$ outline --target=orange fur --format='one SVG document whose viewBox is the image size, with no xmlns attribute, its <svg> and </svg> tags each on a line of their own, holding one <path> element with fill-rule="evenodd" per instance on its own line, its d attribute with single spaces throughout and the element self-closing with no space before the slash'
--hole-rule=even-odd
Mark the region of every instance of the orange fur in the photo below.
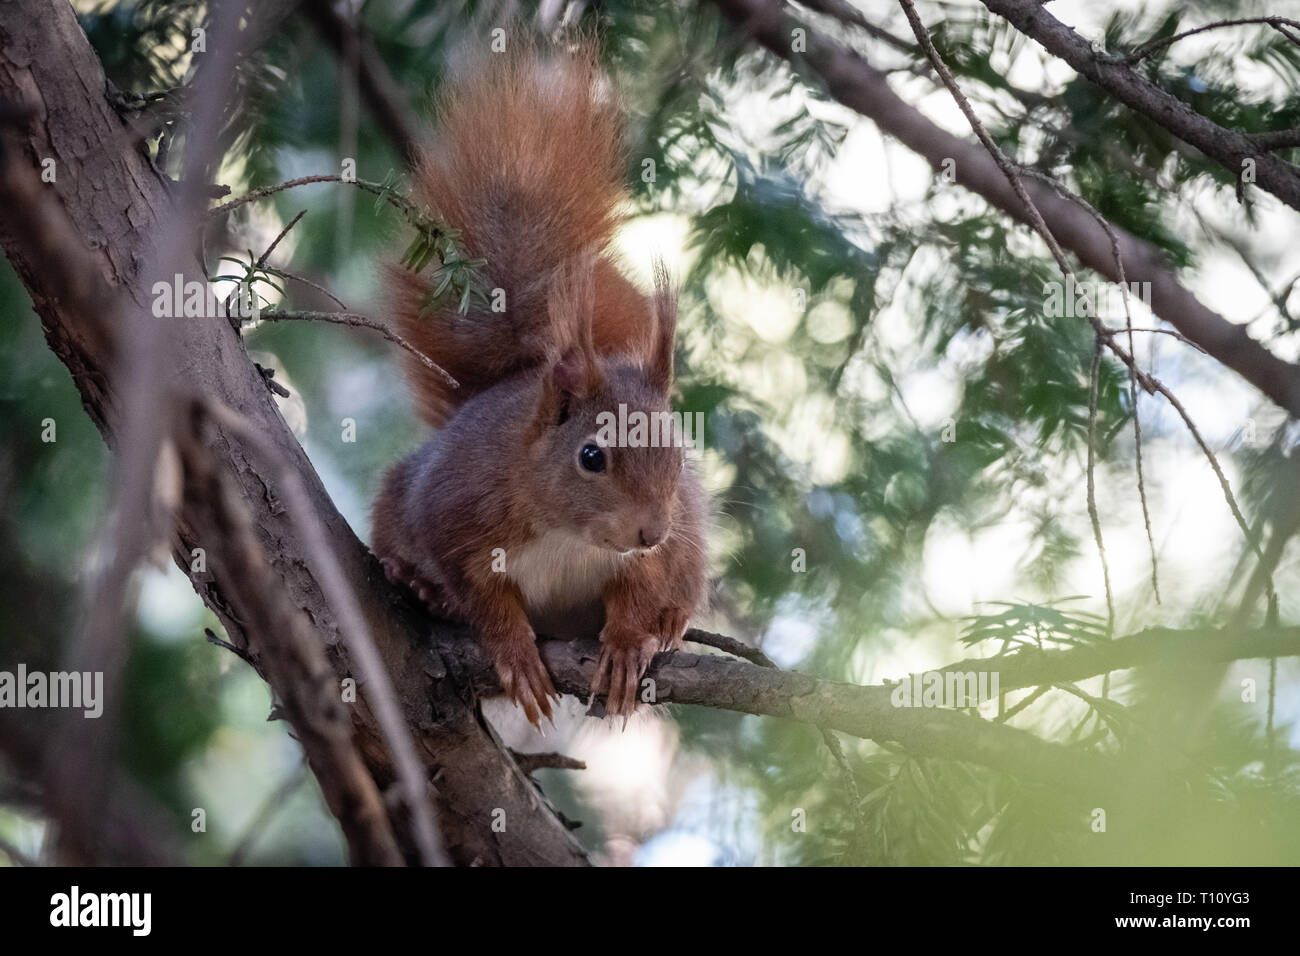
<svg viewBox="0 0 1300 956">
<path fill-rule="evenodd" d="M 609 260 L 608 249 L 624 200 L 618 114 L 589 44 L 567 57 L 550 57 L 523 45 L 510 56 L 489 57 L 444 98 L 437 150 L 422 160 L 419 175 L 420 196 L 462 236 L 465 255 L 485 258 L 488 287 L 506 290 L 506 311 L 459 314 L 451 307 L 421 315 L 431 279 L 394 270 L 395 315 L 401 333 L 460 381 L 455 391 L 417 362 L 407 367 L 423 416 L 439 429 L 427 443 L 388 471 L 373 507 L 373 546 L 391 577 L 411 587 L 434 611 L 473 625 L 507 692 L 534 723 L 548 715 L 555 692 L 536 647 L 536 629 L 556 637 L 600 633 L 602 653 L 593 678 L 593 692 L 605 691 L 609 713 L 628 713 L 635 705 L 639 679 L 655 653 L 675 648 L 705 596 L 707 496 L 679 447 L 602 447 L 600 468 L 583 465 L 603 415 L 625 408 L 652 415 L 670 410 L 677 304 L 665 271 L 658 268 L 653 299 L 636 290 Z"/>
<path fill-rule="evenodd" d="M 416 170 L 416 195 L 442 222 L 459 233 L 463 256 L 487 260 L 481 274 L 486 292 L 504 291 L 505 312 L 479 306 L 462 315 L 454 302 L 431 312 L 424 308 L 435 285 L 436 261 L 418 276 L 405 269 L 390 269 L 393 315 L 399 332 L 461 384 L 456 390 L 412 356 L 405 364 L 423 418 L 439 427 L 469 398 L 510 374 L 545 361 L 572 336 L 572 329 L 552 326 L 546 307 L 548 284 L 557 267 L 584 253 L 598 256 L 593 337 L 600 354 L 643 354 L 653 340 L 653 314 L 646 299 L 605 256 L 628 196 L 623 182 L 624 164 L 619 107 L 598 68 L 595 47 L 588 41 L 566 55 L 546 55 L 521 38 L 514 38 L 510 53 L 486 54 L 473 72 L 451 84 L 441 100 L 434 147 L 421 158 Z"/>
</svg>

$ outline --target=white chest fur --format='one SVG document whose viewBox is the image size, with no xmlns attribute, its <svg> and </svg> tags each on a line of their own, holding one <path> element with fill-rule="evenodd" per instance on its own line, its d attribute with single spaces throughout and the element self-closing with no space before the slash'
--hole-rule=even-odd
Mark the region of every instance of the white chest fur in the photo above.
<svg viewBox="0 0 1300 956">
<path fill-rule="evenodd" d="M 506 555 L 506 574 L 520 587 L 529 616 L 547 616 L 560 611 L 587 606 L 599 600 L 604 586 L 628 557 L 596 546 L 577 536 L 562 531 L 550 531 L 525 545 L 514 549 Z"/>
</svg>

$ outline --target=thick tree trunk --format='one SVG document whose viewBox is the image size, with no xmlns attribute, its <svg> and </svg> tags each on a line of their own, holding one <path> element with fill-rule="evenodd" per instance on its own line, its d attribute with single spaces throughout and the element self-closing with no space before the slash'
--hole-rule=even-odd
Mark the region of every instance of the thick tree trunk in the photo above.
<svg viewBox="0 0 1300 956">
<path fill-rule="evenodd" d="M 589 861 L 566 827 L 476 712 L 472 692 L 497 692 L 491 668 L 463 630 L 432 625 L 386 583 L 377 563 L 336 511 L 233 328 L 225 318 L 149 319 L 154 276 L 143 275 L 153 241 L 175 222 L 174 196 L 105 99 L 103 73 L 67 3 L 38 0 L 0 0 L 0 242 L 30 293 L 52 348 L 70 370 L 87 410 L 111 446 L 118 441 L 125 388 L 114 351 L 128 340 L 115 298 L 133 301 L 149 328 L 133 328 L 134 340 L 167 327 L 176 343 L 168 376 L 177 393 L 233 410 L 243 428 L 221 430 L 219 415 L 206 448 L 223 487 L 234 486 L 250 520 L 240 559 L 202 496 L 186 498 L 173 548 L 181 568 L 282 701 L 286 699 L 282 634 L 290 625 L 265 626 L 268 589 L 283 597 L 282 622 L 304 612 L 333 672 L 324 683 L 356 674 L 334 610 L 339 595 L 324 593 L 318 574 L 320 548 L 309 547 L 282 478 L 285 468 L 296 477 L 366 623 L 434 788 L 447 848 L 458 863 L 579 865 Z M 948 710 L 893 708 L 888 686 L 856 687 L 727 660 L 679 653 L 653 664 L 659 699 L 795 719 L 865 738 L 902 743 L 910 752 L 982 764 L 1029 779 L 1079 790 L 1107 789 L 1132 776 L 1114 760 L 1040 739 L 1022 730 Z M 1145 634 L 1095 648 L 959 662 L 956 671 L 998 669 L 1005 689 L 1074 680 L 1115 669 L 1182 659 L 1205 661 L 1295 654 L 1300 634 L 1293 628 L 1248 635 Z M 959 156 L 974 189 L 1007 210 L 997 169 L 979 147 L 937 132 L 883 86 L 883 77 L 844 53 L 821 63 L 833 93 L 861 110 L 885 104 L 882 125 L 935 161 L 939 155 Z M 1199 330 L 1214 354 L 1288 408 L 1300 407 L 1294 370 L 1214 315 L 1212 328 L 1234 330 L 1224 339 Z M 350 711 L 357 746 L 380 788 L 394 784 L 394 761 L 361 686 L 362 698 Z M 543 643 L 543 656 L 561 691 L 582 694 L 589 688 L 596 642 Z M 1103 269 L 1110 250 L 1092 219 L 1040 197 L 1055 226 L 1077 221 L 1095 232 L 1075 236 L 1083 261 Z M 760 41 L 777 48 L 786 20 L 751 22 L 750 3 L 715 1 L 757 30 Z M 347 787 L 322 787 L 346 826 L 364 830 L 380 815 L 346 806 Z M 191 548 L 226 549 L 200 573 L 190 572 Z M 392 821 L 407 860 L 415 856 L 407 819 Z M 196 257 L 185 267 L 186 280 L 205 280 Z M 250 572 L 260 550 L 270 573 Z M 56 173 L 53 182 L 41 184 L 42 166 Z M 250 576 L 271 578 L 272 588 L 260 588 Z M 24 113 L 16 135 L 2 135 Z"/>
<path fill-rule="evenodd" d="M 168 370 L 178 384 L 236 410 L 301 480 L 336 557 L 362 607 L 372 637 L 396 686 L 398 699 L 437 792 L 438 809 L 448 851 L 461 863 L 570 865 L 587 863 L 586 855 L 532 783 L 520 770 L 429 648 L 426 622 L 390 588 L 375 560 L 338 513 L 231 325 L 224 318 L 154 320 L 175 323 L 180 367 Z M 104 97 L 105 79 L 100 65 L 68 4 L 43 0 L 0 1 L 0 100 L 33 108 L 8 159 L 38 181 L 43 161 L 54 160 L 55 181 L 47 185 L 90 250 L 88 255 L 108 285 L 140 306 L 146 316 L 154 278 L 140 275 L 151 237 L 172 212 L 167 186 Z M 83 314 L 51 278 L 49 264 L 7 217 L 0 217 L 0 242 L 32 297 L 51 347 L 70 370 L 86 409 L 111 447 L 121 391 L 112 383 L 114 336 L 103 315 Z M 333 610 L 311 568 L 300 532 L 278 496 L 274 473 L 234 435 L 224 431 L 210 450 L 238 483 L 264 553 L 291 601 L 310 615 L 339 679 L 354 675 Z M 206 544 L 182 534 L 177 543 L 178 561 L 237 646 L 256 648 L 267 636 L 245 632 L 240 590 L 214 573 L 190 574 L 189 550 Z M 362 753 L 381 788 L 393 781 L 392 763 L 372 713 L 364 704 L 365 687 L 352 715 Z M 185 279 L 205 279 L 196 256 Z M 494 833 L 493 821 L 503 819 L 506 829 Z M 202 527 L 182 515 L 182 527 Z"/>
</svg>

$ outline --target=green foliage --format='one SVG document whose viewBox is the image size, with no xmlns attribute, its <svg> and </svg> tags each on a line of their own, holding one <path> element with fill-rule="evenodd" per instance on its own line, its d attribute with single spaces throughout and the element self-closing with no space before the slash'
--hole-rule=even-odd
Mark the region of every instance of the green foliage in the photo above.
<svg viewBox="0 0 1300 956">
<path fill-rule="evenodd" d="M 886 660 L 1062 650 L 1107 640 L 1103 595 L 1072 596 L 1080 569 L 1097 566 L 1083 492 L 1092 332 L 1083 320 L 1045 315 L 1044 286 L 1060 277 L 1043 247 L 1003 216 L 936 180 L 919 200 L 872 182 L 870 211 L 849 207 L 833 183 L 875 133 L 832 103 L 811 77 L 748 45 L 706 2 L 618 0 L 586 9 L 630 109 L 628 167 L 638 212 L 672 214 L 685 229 L 678 407 L 706 413 L 710 477 L 719 494 L 719 628 L 757 638 L 781 663 L 836 680 L 879 681 Z M 981 767 L 908 753 L 892 745 L 846 741 L 847 774 L 811 727 L 696 708 L 673 709 L 689 754 L 706 762 L 717 792 L 744 797 L 675 825 L 709 835 L 725 861 L 849 864 L 1294 863 L 1300 858 L 1300 772 L 1285 719 L 1245 718 L 1233 692 L 1244 674 L 1268 693 L 1268 678 L 1246 661 L 1234 668 L 1048 687 L 1009 722 L 1076 750 L 1132 755 L 1162 772 L 1135 782 L 1129 803 L 1106 807 L 1107 831 L 1095 831 L 1091 796 L 1030 784 Z M 402 215 L 355 205 L 355 189 L 333 183 L 279 194 L 256 209 L 281 224 L 310 207 L 271 264 L 257 265 L 254 210 L 244 207 L 208 245 L 245 285 L 281 295 L 280 308 L 313 307 L 292 271 L 382 313 L 381 260 L 429 271 L 434 302 L 467 311 L 483 298 L 477 270 L 491 269 L 405 196 L 398 157 L 364 108 L 346 117 L 338 62 L 305 21 L 293 16 L 238 71 L 244 107 L 227 117 L 222 181 L 237 192 L 335 168 L 345 154 Z M 1008 67 L 1036 48 L 980 5 L 933 7 L 935 42 L 996 141 L 1020 163 L 1058 178 L 1116 225 L 1151 243 L 1186 275 L 1230 248 L 1225 209 L 1252 222 L 1253 198 L 1238 208 L 1233 176 L 1080 77 L 1027 90 Z M 104 497 L 106 455 L 8 272 L 4 273 L 1 477 L 12 477 L 0 589 L 17 596 L 31 578 L 55 580 L 69 594 Z M 383 468 L 420 438 L 385 345 L 364 331 L 273 323 L 248 334 L 249 350 L 295 393 L 287 406 L 331 495 L 364 538 L 367 501 Z M 184 767 L 214 745 L 214 652 L 197 638 L 186 647 L 136 640 L 128 711 L 130 772 L 185 823 Z M 1143 60 L 1139 68 L 1172 94 L 1227 128 L 1256 132 L 1300 127 L 1300 49 L 1261 26 L 1218 31 L 1205 54 L 1189 59 L 1178 42 Z M 101 4 L 79 16 L 117 89 L 144 102 L 193 78 L 183 40 L 209 14 L 198 2 L 147 0 Z M 1132 407 L 1127 369 L 1107 357 L 1100 370 L 1096 416 L 1098 479 L 1107 534 L 1135 525 L 1133 415 L 1142 412 L 1149 492 L 1157 504 L 1175 498 L 1180 478 L 1161 467 L 1190 441 L 1145 395 Z M 363 5 L 376 48 L 417 111 L 426 110 L 461 41 L 497 24 L 497 4 L 413 2 Z M 1251 522 L 1274 523 L 1294 497 L 1295 425 L 1262 411 L 1259 441 L 1215 442 Z M 1012 581 L 955 609 L 934 582 L 937 551 L 1014 524 L 1025 533 L 997 559 Z M 1122 53 L 1218 17 L 1251 14 L 1219 1 L 1109 14 L 1100 37 L 1107 52 Z M 1134 626 L 1224 624 L 1232 617 L 1219 592 L 1155 604 L 1141 578 L 1116 582 L 1119 619 Z M 887 70 L 910 103 L 936 89 L 922 54 L 828 27 Z M 1280 354 L 1294 353 L 1297 322 L 1282 313 L 1250 330 Z M 1207 544 L 1202 591 L 1224 591 L 1242 575 Z M 1175 392 L 1221 371 L 1180 358 L 1161 360 Z M 877 4 L 867 16 L 912 44 L 895 4 Z M 590 816 L 579 788 L 549 778 L 569 816 Z M 174 158 L 184 148 L 185 118 L 163 112 Z M 59 445 L 41 446 L 37 422 L 48 415 L 59 421 Z M 975 559 L 942 565 L 944 574 L 979 578 Z M 338 421 L 357 420 L 357 442 L 341 442 Z M 1156 535 L 1187 515 L 1170 505 Z M 792 572 L 793 550 L 806 551 L 807 573 Z M 1006 694 L 1001 713 L 1038 691 Z M 791 829 L 793 809 L 807 813 L 807 832 Z M 782 637 L 803 627 L 816 636 L 800 644 Z M 1300 611 L 1281 587 L 1284 621 Z M 577 832 L 596 846 L 603 832 L 593 825 Z"/>
<path fill-rule="evenodd" d="M 1066 602 L 1083 600 L 1086 596 L 1071 596 L 1044 605 L 989 602 L 993 605 L 1004 608 L 1001 612 L 970 616 L 968 625 L 960 640 L 968 648 L 987 641 L 1001 642 L 1003 651 L 1010 647 L 1032 647 L 1043 651 L 1049 645 L 1081 646 L 1107 639 L 1104 617 L 1083 611 L 1070 612 L 1057 606 Z"/>
<path fill-rule="evenodd" d="M 417 227 L 417 234 L 401 260 L 402 266 L 416 273 L 421 272 L 436 258 L 440 264 L 430 278 L 432 288 L 424 307 L 430 313 L 440 304 L 448 299 L 455 300 L 459 313 L 467 314 L 472 303 L 486 305 L 488 300 L 478 279 L 478 270 L 487 264 L 487 260 L 477 257 L 465 258 L 457 244 L 460 236 L 455 231 L 442 229 L 430 223 L 423 223 Z"/>
<path fill-rule="evenodd" d="M 220 726 L 219 696 L 217 691 L 220 660 L 205 642 L 162 643 L 144 634 L 133 641 L 124 679 L 126 694 L 123 718 L 124 762 L 127 769 L 151 789 L 173 814 L 178 831 L 188 827 L 193 801 L 182 776 L 188 760 L 200 755 Z"/>
</svg>

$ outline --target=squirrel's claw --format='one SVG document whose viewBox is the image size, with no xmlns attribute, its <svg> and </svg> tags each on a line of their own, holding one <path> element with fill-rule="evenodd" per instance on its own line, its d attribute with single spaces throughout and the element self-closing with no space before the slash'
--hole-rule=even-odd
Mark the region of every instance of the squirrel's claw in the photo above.
<svg viewBox="0 0 1300 956">
<path fill-rule="evenodd" d="M 636 707 L 640 679 L 647 670 L 657 648 L 657 641 L 648 635 L 643 639 L 632 642 L 602 641 L 602 649 L 593 676 L 591 692 L 593 696 L 605 692 L 607 716 L 623 716 L 626 728 L 626 718 L 632 714 Z"/>
<path fill-rule="evenodd" d="M 512 701 L 523 709 L 528 720 L 535 728 L 541 729 L 541 718 L 545 717 L 555 727 L 551 700 L 560 698 L 533 644 L 531 657 L 522 655 L 509 660 L 498 659 L 495 663 L 498 676 L 504 692 Z"/>
</svg>

